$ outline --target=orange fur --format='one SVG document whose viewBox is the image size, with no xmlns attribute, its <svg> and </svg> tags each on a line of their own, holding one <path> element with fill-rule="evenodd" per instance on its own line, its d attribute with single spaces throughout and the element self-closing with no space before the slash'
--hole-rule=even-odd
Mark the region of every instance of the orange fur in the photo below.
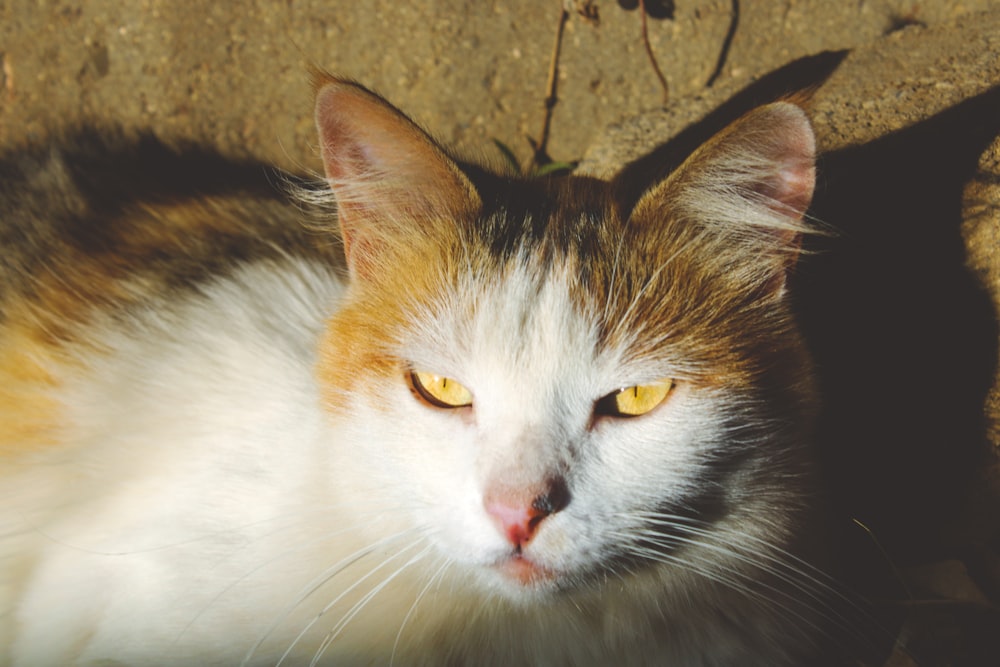
<svg viewBox="0 0 1000 667">
<path fill-rule="evenodd" d="M 421 243 L 418 237 L 409 244 L 384 249 L 388 255 L 380 259 L 387 264 L 409 267 L 407 271 L 380 271 L 369 274 L 367 280 L 359 280 L 352 285 L 345 304 L 329 321 L 320 344 L 320 355 L 317 371 L 326 406 L 334 411 L 343 407 L 343 397 L 366 387 L 374 392 L 378 390 L 377 382 L 358 387 L 357 377 L 372 377 L 402 381 L 405 371 L 400 360 L 388 353 L 394 336 L 421 307 L 428 307 L 433 297 L 440 292 L 443 282 L 454 282 L 458 273 L 449 267 L 440 249 L 429 242 Z M 372 393 L 372 405 L 379 405 L 378 396 Z"/>
<path fill-rule="evenodd" d="M 56 404 L 50 395 L 56 384 L 50 370 L 56 355 L 54 348 L 41 339 L 38 331 L 25 326 L 13 325 L 0 329 L 0 457 L 22 454 L 54 443 L 58 412 Z"/>
</svg>

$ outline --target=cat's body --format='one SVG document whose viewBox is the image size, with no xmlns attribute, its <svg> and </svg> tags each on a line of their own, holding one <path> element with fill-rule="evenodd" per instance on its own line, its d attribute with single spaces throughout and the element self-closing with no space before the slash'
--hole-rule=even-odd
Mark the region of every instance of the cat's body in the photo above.
<svg viewBox="0 0 1000 667">
<path fill-rule="evenodd" d="M 171 154 L 25 156 L 7 164 L 0 190 L 3 297 L 0 327 L 0 615 L 0 665 L 310 664 L 534 664 L 799 665 L 835 622 L 821 574 L 808 563 L 812 397 L 809 362 L 786 301 L 785 273 L 794 260 L 812 185 L 812 137 L 802 112 L 784 103 L 755 111 L 636 202 L 618 202 L 615 185 L 584 179 L 519 181 L 459 167 L 397 112 L 361 88 L 330 80 L 320 87 L 317 115 L 326 168 L 343 230 L 306 228 L 299 208 L 264 188 L 267 174 L 215 164 L 202 170 Z"/>
</svg>

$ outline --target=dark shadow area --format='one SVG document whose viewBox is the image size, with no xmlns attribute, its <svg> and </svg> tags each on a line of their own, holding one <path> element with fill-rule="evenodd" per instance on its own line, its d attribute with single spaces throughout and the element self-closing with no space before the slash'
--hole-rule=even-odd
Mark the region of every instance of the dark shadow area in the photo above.
<svg viewBox="0 0 1000 667">
<path fill-rule="evenodd" d="M 1000 132 L 1000 89 L 992 89 L 919 124 L 870 143 L 820 156 L 817 191 L 809 215 L 834 232 L 812 243 L 793 280 L 805 334 L 815 354 L 828 411 L 823 422 L 823 456 L 836 499 L 848 514 L 864 522 L 889 549 L 921 558 L 933 556 L 936 535 L 962 495 L 963 483 L 985 449 L 984 400 L 996 366 L 997 317 L 986 294 L 967 270 L 960 229 L 962 189 L 975 175 L 979 157 Z M 663 146 L 626 166 L 615 181 L 626 209 L 652 183 L 677 167 L 692 151 L 749 109 L 797 91 L 816 87 L 836 69 L 847 52 L 830 52 L 796 61 L 759 80 Z"/>
<path fill-rule="evenodd" d="M 898 586 L 899 567 L 961 558 L 970 545 L 953 544 L 945 537 L 963 513 L 969 482 L 987 455 L 984 403 L 996 369 L 997 315 L 986 293 L 965 266 L 965 251 L 961 235 L 963 187 L 976 175 L 978 159 L 1000 132 L 1000 87 L 966 101 L 922 123 L 864 145 L 833 152 L 820 158 L 818 189 L 809 215 L 832 229 L 835 235 L 812 241 L 792 284 L 802 325 L 816 361 L 824 402 L 820 433 L 821 458 L 835 517 L 834 533 L 839 547 L 838 559 L 848 583 L 890 612 L 906 613 L 907 593 Z M 1000 614 L 986 610 L 960 617 L 943 605 L 938 612 L 951 618 L 952 626 L 939 618 L 910 647 L 918 651 L 917 664 L 984 665 L 983 657 L 1000 654 Z"/>
<path fill-rule="evenodd" d="M 847 514 L 864 522 L 888 548 L 916 558 L 932 557 L 938 532 L 962 495 L 964 482 L 985 448 L 983 404 L 996 366 L 997 318 L 987 297 L 964 266 L 964 247 L 960 234 L 962 189 L 975 175 L 979 157 L 1000 132 L 1000 88 L 964 102 L 920 124 L 870 143 L 821 156 L 817 192 L 809 214 L 835 233 L 813 244 L 794 281 L 805 332 L 815 355 L 828 410 L 823 423 L 823 456 L 836 499 Z M 626 210 L 649 185 L 680 165 L 692 151 L 749 109 L 798 91 L 817 87 L 838 67 L 847 52 L 829 52 L 796 61 L 755 82 L 666 144 L 626 166 L 615 181 Z"/>
<path fill-rule="evenodd" d="M 643 4 L 644 10 L 649 17 L 660 20 L 673 20 L 676 8 L 674 0 L 646 0 Z M 618 5 L 622 8 L 628 11 L 634 10 L 639 7 L 639 0 L 618 0 Z"/>
<path fill-rule="evenodd" d="M 802 322 L 817 362 L 826 408 L 821 430 L 824 462 L 835 499 L 847 514 L 862 521 L 900 563 L 941 557 L 938 538 L 958 509 L 969 475 L 985 454 L 984 401 L 996 368 L 997 317 L 986 294 L 965 267 L 965 252 L 960 232 L 963 187 L 976 175 L 978 159 L 1000 132 L 1000 87 L 966 101 L 922 123 L 867 144 L 820 157 L 819 182 L 810 215 L 833 228 L 835 236 L 815 242 L 796 277 L 795 288 Z"/>
<path fill-rule="evenodd" d="M 775 101 L 783 97 L 815 89 L 833 73 L 847 55 L 849 51 L 831 51 L 800 59 L 782 67 L 754 82 L 708 114 L 702 121 L 683 130 L 668 142 L 624 167 L 615 178 L 615 188 L 627 210 L 651 184 L 664 177 L 679 166 L 693 151 L 729 124 L 755 107 Z"/>
</svg>

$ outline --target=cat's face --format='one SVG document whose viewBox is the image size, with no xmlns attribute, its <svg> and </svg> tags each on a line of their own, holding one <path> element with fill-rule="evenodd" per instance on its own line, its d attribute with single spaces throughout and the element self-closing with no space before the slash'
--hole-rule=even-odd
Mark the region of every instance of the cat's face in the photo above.
<svg viewBox="0 0 1000 667">
<path fill-rule="evenodd" d="M 397 382 L 386 382 L 385 457 L 396 467 L 399 499 L 412 501 L 414 524 L 422 524 L 437 548 L 456 563 L 477 568 L 489 581 L 521 587 L 565 587 L 624 564 L 615 561 L 632 555 L 636 535 L 649 528 L 649 512 L 684 512 L 684 504 L 697 496 L 706 457 L 726 439 L 724 395 L 683 380 L 684 359 L 671 363 L 669 352 L 654 359 L 629 359 L 627 349 L 601 345 L 599 311 L 584 309 L 570 298 L 577 275 L 561 266 L 540 277 L 528 266 L 512 266 L 496 277 L 484 276 L 453 295 L 435 312 L 419 313 L 417 326 L 402 330 L 396 353 L 402 361 Z M 408 386 L 406 368 L 428 369 L 467 388 L 472 404 L 454 409 L 434 405 Z M 665 379 L 671 382 L 661 400 L 637 417 L 620 416 L 607 407 L 608 397 L 633 387 L 653 387 Z M 537 498 L 548 496 L 551 507 L 529 517 Z M 519 524 L 536 518 L 537 526 Z M 523 536 L 509 534 L 520 527 Z"/>
<path fill-rule="evenodd" d="M 329 322 L 319 376 L 333 418 L 354 423 L 359 457 L 370 464 L 375 523 L 387 520 L 407 547 L 433 561 L 432 571 L 463 574 L 515 600 L 530 600 L 551 591 L 578 589 L 645 570 L 738 579 L 788 540 L 799 507 L 796 477 L 804 474 L 802 451 L 809 421 L 808 364 L 785 302 L 785 273 L 797 244 L 797 222 L 812 190 L 811 137 L 800 113 L 785 104 L 744 122 L 746 135 L 723 136 L 630 207 L 617 201 L 614 186 L 582 179 L 558 183 L 515 183 L 489 177 L 467 177 L 418 130 L 372 96 L 339 83 L 320 91 L 319 120 L 328 175 L 338 200 L 353 282 L 345 308 Z M 365 126 L 352 126 L 351 113 L 352 105 L 364 110 Z"/>
</svg>

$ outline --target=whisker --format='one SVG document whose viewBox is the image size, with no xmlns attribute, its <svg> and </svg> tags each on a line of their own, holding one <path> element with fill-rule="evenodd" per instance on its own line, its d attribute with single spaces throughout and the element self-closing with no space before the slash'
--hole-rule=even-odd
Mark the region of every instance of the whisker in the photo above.
<svg viewBox="0 0 1000 667">
<path fill-rule="evenodd" d="M 393 648 L 390 658 L 390 667 L 393 665 L 398 647 L 404 630 L 409 620 L 415 611 L 420 602 L 428 591 L 438 582 L 442 580 L 444 574 L 453 563 L 452 559 L 443 559 L 442 564 L 428 580 L 425 585 L 418 594 L 401 622 L 393 644 Z"/>
<path fill-rule="evenodd" d="M 705 546 L 725 555 L 730 555 L 797 586 L 804 594 L 810 592 L 805 586 L 806 582 L 814 584 L 823 592 L 837 595 L 843 602 L 851 602 L 837 587 L 832 585 L 833 581 L 825 572 L 776 544 L 754 535 L 743 532 L 736 534 L 740 541 L 753 543 L 762 549 L 755 551 L 737 550 L 720 543 L 712 544 L 704 542 L 695 542 L 701 546 Z M 675 529 L 681 528 L 688 533 L 700 537 L 718 539 L 721 535 L 716 531 L 689 524 L 681 524 L 672 518 L 653 517 L 648 519 L 648 523 L 655 523 Z M 783 572 L 788 572 L 805 577 L 806 581 L 788 578 Z M 770 563 L 766 566 L 762 564 L 761 559 Z"/>
<path fill-rule="evenodd" d="M 707 569 L 700 564 L 682 557 L 675 553 L 662 551 L 633 544 L 629 544 L 628 553 L 650 561 L 659 562 L 676 565 L 709 580 L 741 593 L 751 598 L 757 594 L 748 587 L 745 581 L 728 576 L 717 568 Z M 678 545 L 665 541 L 652 543 L 654 546 L 669 547 L 674 547 Z M 736 570 L 726 567 L 727 571 L 732 574 L 743 574 Z M 635 534 L 622 536 L 634 540 Z"/>
<path fill-rule="evenodd" d="M 605 301 L 603 311 L 603 321 L 610 321 L 611 317 L 612 307 L 617 305 L 619 295 L 616 290 L 621 253 L 626 239 L 624 231 L 618 237 L 615 249 L 615 253 L 612 265 L 612 269 L 608 287 L 608 297 Z"/>
<path fill-rule="evenodd" d="M 405 570 L 422 559 L 431 551 L 432 547 L 428 545 L 421 551 L 412 557 L 395 571 L 367 593 L 348 610 L 338 623 L 333 626 L 324 638 L 313 659 L 310 663 L 310 667 L 315 667 L 323 654 L 344 629 L 371 600 Z M 377 569 L 381 569 L 381 565 L 369 574 L 373 574 Z M 393 560 L 387 559 L 383 565 Z"/>
<path fill-rule="evenodd" d="M 327 568 L 299 590 L 294 600 L 279 613 L 247 653 L 241 664 L 247 665 L 264 642 L 268 639 L 281 623 L 288 619 L 291 613 L 320 589 L 325 584 L 378 549 L 401 539 L 415 530 L 407 529 L 385 537 L 346 556 Z M 345 590 L 337 599 L 322 610 L 293 640 L 277 663 L 280 665 L 315 622 L 338 600 L 352 590 L 363 581 L 364 577 Z"/>
<path fill-rule="evenodd" d="M 811 610 L 835 629 L 856 637 L 862 636 L 856 622 L 849 621 L 846 610 L 859 614 L 868 622 L 878 624 L 874 618 L 844 592 L 828 574 L 777 545 L 757 536 L 740 533 L 730 535 L 697 525 L 693 518 L 648 512 L 631 515 L 644 519 L 645 523 L 667 527 L 674 531 L 668 535 L 649 528 L 636 532 L 622 534 L 623 541 L 628 544 L 629 553 L 642 558 L 662 562 L 669 562 L 728 587 L 760 603 L 766 603 L 771 610 L 799 621 L 829 636 L 829 628 L 819 627 L 818 623 L 785 605 L 791 604 Z M 655 547 L 671 549 L 685 545 L 697 547 L 724 558 L 721 562 L 696 562 L 677 554 L 658 551 Z M 733 566 L 734 562 L 752 568 L 788 586 L 787 590 L 753 578 L 750 573 Z M 726 538 L 738 538 L 743 544 L 738 548 L 727 543 Z M 635 544 L 636 539 L 647 542 L 646 548 Z M 718 572 L 720 566 L 730 574 L 723 576 Z M 838 612 L 835 605 L 846 605 Z M 753 545 L 752 549 L 745 548 L 746 543 Z"/>
<path fill-rule="evenodd" d="M 209 599 L 178 633 L 175 642 L 179 642 L 183 637 L 207 611 L 228 593 L 260 571 L 277 562 L 333 539 L 339 535 L 356 530 L 362 525 L 362 520 L 352 526 L 342 527 L 338 530 L 311 537 L 293 548 L 286 548 L 280 554 L 259 563 L 231 581 Z M 288 531 L 303 528 L 307 518 L 301 512 L 290 511 L 285 513 L 232 528 L 217 531 L 211 535 L 192 542 L 220 537 L 230 534 L 243 536 L 249 528 L 293 517 L 297 521 L 284 524 L 271 531 L 256 535 L 245 544 L 243 549 L 231 551 L 227 557 L 215 564 L 217 568 L 227 561 L 235 558 L 251 544 L 258 543 Z M 328 508 L 314 510 L 316 514 L 320 514 Z M 385 509 L 371 515 L 384 514 Z"/>
<path fill-rule="evenodd" d="M 646 549 L 635 551 L 636 555 L 642 555 L 650 560 L 676 565 L 692 573 L 724 586 L 740 594 L 745 598 L 771 613 L 789 620 L 805 624 L 812 629 L 822 632 L 825 630 L 818 623 L 787 606 L 785 602 L 799 602 L 796 598 L 785 591 L 749 577 L 745 572 L 727 565 L 716 563 L 710 569 L 703 563 L 671 553 L 664 553 Z"/>
</svg>

